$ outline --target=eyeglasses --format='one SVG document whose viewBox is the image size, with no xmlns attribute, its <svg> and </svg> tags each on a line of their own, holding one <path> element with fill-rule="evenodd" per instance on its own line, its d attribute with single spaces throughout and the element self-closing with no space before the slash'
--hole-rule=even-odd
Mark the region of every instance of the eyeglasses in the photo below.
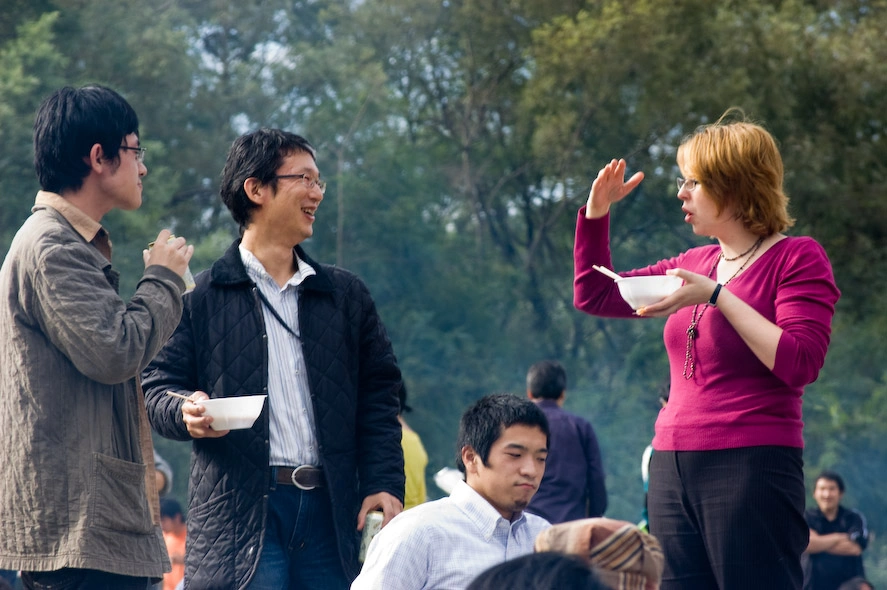
<svg viewBox="0 0 887 590">
<path fill-rule="evenodd" d="M 147 148 L 141 147 L 133 147 L 122 145 L 124 146 L 120 146 L 120 149 L 137 152 L 136 157 L 137 161 L 140 163 L 144 162 L 145 153 Z"/>
<path fill-rule="evenodd" d="M 685 179 L 678 177 L 676 181 L 678 192 L 685 188 L 689 191 L 693 191 L 700 183 L 697 179 Z"/>
<path fill-rule="evenodd" d="M 324 194 L 326 189 L 327 183 L 323 180 L 313 178 L 307 174 L 288 174 L 286 175 L 276 175 L 272 178 L 279 179 L 299 179 L 306 188 L 310 189 L 317 187 L 322 195 Z"/>
</svg>

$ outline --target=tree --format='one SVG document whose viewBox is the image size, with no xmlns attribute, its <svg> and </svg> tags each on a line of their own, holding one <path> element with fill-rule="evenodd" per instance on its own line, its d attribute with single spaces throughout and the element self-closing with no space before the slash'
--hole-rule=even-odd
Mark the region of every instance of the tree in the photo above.
<svg viewBox="0 0 887 590">
<path fill-rule="evenodd" d="M 27 216 L 38 188 L 32 162 L 31 133 L 34 113 L 43 97 L 62 82 L 61 70 L 66 60 L 54 45 L 52 28 L 57 18 L 57 13 L 48 13 L 36 19 L 19 23 L 15 36 L 4 42 L 0 41 L 0 252 L 4 257 L 15 231 Z"/>
</svg>

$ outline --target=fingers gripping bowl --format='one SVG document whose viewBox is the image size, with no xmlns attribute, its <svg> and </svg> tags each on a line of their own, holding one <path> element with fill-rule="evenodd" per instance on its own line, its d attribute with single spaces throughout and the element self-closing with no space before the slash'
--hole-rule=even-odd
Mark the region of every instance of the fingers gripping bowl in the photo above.
<svg viewBox="0 0 887 590">
<path fill-rule="evenodd" d="M 652 275 L 648 276 L 622 277 L 615 280 L 622 298 L 635 310 L 655 303 L 670 295 L 683 285 L 683 281 L 680 277 L 668 275 Z"/>
<path fill-rule="evenodd" d="M 248 396 L 241 396 L 200 400 L 195 403 L 206 408 L 205 416 L 211 416 L 213 420 L 211 428 L 217 431 L 251 428 L 261 412 L 267 395 L 250 395 Z"/>
</svg>

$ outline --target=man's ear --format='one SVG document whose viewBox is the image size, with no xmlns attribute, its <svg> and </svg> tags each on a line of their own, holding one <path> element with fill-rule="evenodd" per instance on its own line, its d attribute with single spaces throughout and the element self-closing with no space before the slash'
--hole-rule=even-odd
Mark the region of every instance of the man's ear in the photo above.
<svg viewBox="0 0 887 590">
<path fill-rule="evenodd" d="M 480 457 L 474 449 L 470 446 L 466 446 L 461 449 L 461 456 L 463 463 L 465 466 L 466 476 L 476 474 L 478 470 L 478 464 L 481 460 Z"/>
<path fill-rule="evenodd" d="M 95 143 L 91 148 L 88 155 L 84 158 L 84 162 L 92 169 L 98 172 L 101 172 L 103 166 L 108 166 L 108 159 L 104 154 L 102 146 L 98 143 Z"/>
<path fill-rule="evenodd" d="M 267 187 L 260 182 L 256 177 L 249 177 L 244 182 L 243 186 L 247 197 L 253 202 L 257 204 L 263 204 Z"/>
</svg>

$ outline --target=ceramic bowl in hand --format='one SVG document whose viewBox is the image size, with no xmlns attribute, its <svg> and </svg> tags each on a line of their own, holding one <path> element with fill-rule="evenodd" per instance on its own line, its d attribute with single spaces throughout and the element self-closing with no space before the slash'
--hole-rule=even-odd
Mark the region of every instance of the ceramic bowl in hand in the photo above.
<svg viewBox="0 0 887 590">
<path fill-rule="evenodd" d="M 210 426 L 214 430 L 219 431 L 251 428 L 262 411 L 266 395 L 250 395 L 231 397 L 206 399 L 197 401 L 196 404 L 206 407 L 205 416 L 210 416 L 214 419 Z"/>
<path fill-rule="evenodd" d="M 623 277 L 615 281 L 624 300 L 635 310 L 659 302 L 682 286 L 683 282 L 680 277 L 668 275 L 653 275 L 647 276 Z"/>
</svg>

